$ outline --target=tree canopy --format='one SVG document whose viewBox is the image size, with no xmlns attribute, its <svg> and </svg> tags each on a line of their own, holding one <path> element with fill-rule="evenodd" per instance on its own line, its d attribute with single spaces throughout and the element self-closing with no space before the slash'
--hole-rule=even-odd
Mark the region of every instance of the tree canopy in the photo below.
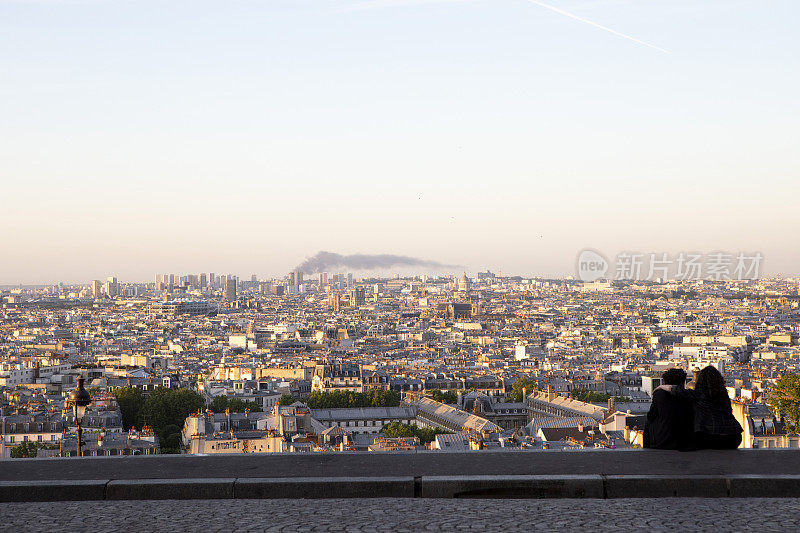
<svg viewBox="0 0 800 533">
<path fill-rule="evenodd" d="M 278 403 L 281 405 L 289 405 L 294 404 L 295 400 L 291 395 L 287 394 L 283 394 L 280 398 Z"/>
<path fill-rule="evenodd" d="M 536 383 L 527 376 L 517 378 L 513 383 L 511 391 L 507 395 L 507 402 L 523 402 L 523 389 L 525 389 L 527 393 L 531 393 L 536 385 Z"/>
<path fill-rule="evenodd" d="M 780 377 L 771 391 L 767 402 L 775 414 L 782 416 L 787 430 L 796 433 L 800 431 L 800 375 L 796 374 L 785 374 Z"/>
<path fill-rule="evenodd" d="M 209 409 L 216 413 L 222 413 L 227 409 L 231 412 L 243 413 L 246 409 L 252 412 L 262 412 L 263 410 L 260 405 L 253 401 L 246 401 L 239 398 L 229 398 L 223 395 L 215 397 L 209 405 Z"/>
<path fill-rule="evenodd" d="M 607 403 L 609 399 L 614 398 L 615 402 L 621 402 L 630 401 L 630 398 L 626 397 L 614 396 L 610 394 L 593 391 L 586 389 L 573 389 L 570 394 L 572 398 L 588 403 Z"/>
<path fill-rule="evenodd" d="M 122 415 L 123 428 L 127 431 L 134 426 L 139 425 L 139 413 L 145 402 L 145 398 L 140 389 L 133 387 L 117 388 L 114 393 Z"/>
<path fill-rule="evenodd" d="M 376 389 L 371 389 L 361 393 L 346 391 L 320 392 L 317 391 L 310 393 L 304 401 L 309 407 L 314 409 L 325 408 L 347 408 L 370 407 L 394 407 L 400 405 L 401 396 L 399 392 Z"/>
<path fill-rule="evenodd" d="M 30 441 L 25 441 L 11 449 L 10 458 L 36 458 L 39 449 L 58 449 L 59 446 L 40 442 Z"/>
<path fill-rule="evenodd" d="M 124 428 L 128 429 L 133 426 L 151 426 L 159 440 L 161 453 L 180 453 L 180 445 L 181 431 L 187 416 L 200 410 L 206 405 L 202 397 L 194 391 L 186 389 L 175 390 L 162 387 L 158 387 L 145 398 L 140 390 L 133 388 L 121 388 L 114 391 L 121 410 Z"/>
<path fill-rule="evenodd" d="M 455 404 L 458 400 L 456 391 L 452 390 L 443 391 L 438 389 L 433 389 L 429 391 L 429 392 L 434 400 L 445 404 Z"/>
</svg>

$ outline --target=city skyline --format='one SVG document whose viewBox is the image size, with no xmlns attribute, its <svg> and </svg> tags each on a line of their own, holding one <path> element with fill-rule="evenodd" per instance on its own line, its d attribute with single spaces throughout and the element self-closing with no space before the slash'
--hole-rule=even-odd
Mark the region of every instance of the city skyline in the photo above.
<svg viewBox="0 0 800 533">
<path fill-rule="evenodd" d="M 799 0 L 0 0 L 0 412 L 0 521 L 12 530 L 404 530 L 570 531 L 578 529 L 793 530 L 800 478 L 800 366 L 800 209 Z"/>
<path fill-rule="evenodd" d="M 800 192 L 795 128 L 800 80 L 792 22 L 800 10 L 794 2 L 732 2 L 555 0 L 543 2 L 298 0 L 222 5 L 212 2 L 110 2 L 75 0 L 63 2 L 0 1 L 0 47 L 15 51 L 0 58 L 4 123 L 0 127 L 4 206 L 0 218 L 4 256 L 0 284 L 92 280 L 113 273 L 122 280 L 148 280 L 155 271 L 222 270 L 279 275 L 321 249 L 343 254 L 378 253 L 420 257 L 474 271 L 487 268 L 515 275 L 572 276 L 576 253 L 588 247 L 606 252 L 757 251 L 765 255 L 764 274 L 798 275 L 800 253 L 785 230 L 800 226 L 800 212 L 779 202 Z M 623 36 L 670 50 L 667 55 Z"/>
<path fill-rule="evenodd" d="M 198 287 L 205 287 L 210 276 L 225 277 L 233 276 L 241 281 L 271 281 L 288 279 L 289 284 L 294 284 L 294 276 L 299 272 L 315 280 L 317 276 L 347 273 L 351 276 L 356 275 L 361 279 L 381 279 L 425 277 L 455 277 L 461 275 L 472 277 L 487 273 L 501 277 L 516 277 L 526 279 L 559 279 L 592 282 L 596 280 L 621 281 L 679 282 L 700 280 L 737 282 L 770 279 L 797 280 L 800 276 L 775 272 L 766 267 L 769 263 L 759 251 L 734 253 L 718 250 L 707 253 L 682 251 L 678 253 L 658 252 L 621 251 L 614 255 L 605 255 L 591 248 L 584 248 L 572 258 L 572 270 L 556 274 L 537 272 L 509 272 L 500 267 L 496 268 L 446 264 L 427 259 L 387 254 L 359 254 L 345 255 L 321 251 L 292 268 L 279 271 L 266 272 L 255 269 L 238 271 L 230 268 L 171 270 L 160 269 L 143 278 L 123 278 L 118 282 L 133 284 L 148 284 L 154 280 L 173 278 L 175 286 L 186 284 Z M 118 281 L 118 272 L 108 273 L 95 270 L 96 275 L 87 278 L 71 279 L 60 278 L 43 282 L 0 282 L 0 287 L 15 287 L 20 286 L 43 287 L 59 284 L 71 286 L 89 285 L 102 279 Z"/>
</svg>

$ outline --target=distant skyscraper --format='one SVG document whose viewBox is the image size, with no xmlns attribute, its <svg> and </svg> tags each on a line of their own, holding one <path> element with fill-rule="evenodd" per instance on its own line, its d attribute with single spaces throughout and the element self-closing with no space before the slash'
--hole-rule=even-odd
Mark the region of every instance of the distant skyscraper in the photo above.
<svg viewBox="0 0 800 533">
<path fill-rule="evenodd" d="M 298 271 L 293 272 L 291 275 L 291 284 L 298 287 L 303 284 L 303 272 L 298 270 Z"/>
<path fill-rule="evenodd" d="M 118 281 L 116 277 L 111 277 L 110 275 L 107 279 L 105 286 L 105 291 L 109 298 L 116 298 L 119 294 L 119 286 Z"/>
<path fill-rule="evenodd" d="M 199 284 L 201 288 L 205 288 L 208 284 L 208 281 L 207 274 L 203 273 L 202 272 L 199 276 Z"/>
<path fill-rule="evenodd" d="M 320 288 L 324 286 L 328 285 L 328 273 L 326 272 L 321 272 L 319 275 L 319 282 Z"/>
<path fill-rule="evenodd" d="M 285 292 L 285 287 L 282 285 L 272 285 L 270 289 L 271 294 L 275 295 L 276 296 L 283 296 Z"/>
<path fill-rule="evenodd" d="M 352 288 L 354 279 L 353 280 L 353 275 L 352 273 L 348 273 L 347 276 L 347 286 L 348 288 Z"/>
<path fill-rule="evenodd" d="M 338 289 L 343 289 L 345 288 L 346 280 L 345 275 L 341 273 L 338 273 L 333 275 L 333 282 L 334 286 Z"/>
<path fill-rule="evenodd" d="M 212 288 L 215 287 L 216 281 L 215 273 L 211 272 L 208 275 L 208 283 Z"/>
<path fill-rule="evenodd" d="M 328 298 L 328 302 L 335 312 L 338 312 L 340 309 L 340 297 L 338 293 L 331 293 Z"/>
<path fill-rule="evenodd" d="M 350 306 L 360 306 L 365 305 L 365 292 L 363 288 L 355 288 L 350 290 Z"/>
<path fill-rule="evenodd" d="M 100 280 L 94 280 L 92 283 L 92 294 L 94 299 L 100 298 L 102 295 L 102 285 Z"/>
<path fill-rule="evenodd" d="M 257 276 L 256 274 L 252 274 L 251 277 L 251 283 L 255 284 L 258 281 Z"/>
<path fill-rule="evenodd" d="M 237 285 L 236 280 L 232 278 L 228 278 L 226 281 L 225 290 L 225 297 L 228 302 L 232 302 L 236 301 L 237 295 Z"/>
</svg>

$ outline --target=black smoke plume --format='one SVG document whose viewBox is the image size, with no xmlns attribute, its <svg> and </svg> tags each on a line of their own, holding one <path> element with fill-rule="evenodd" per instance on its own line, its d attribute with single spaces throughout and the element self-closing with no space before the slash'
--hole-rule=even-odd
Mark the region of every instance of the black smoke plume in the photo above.
<svg viewBox="0 0 800 533">
<path fill-rule="evenodd" d="M 343 255 L 324 251 L 320 251 L 297 266 L 294 270 L 309 274 L 323 272 L 343 267 L 355 270 L 367 270 L 386 269 L 398 266 L 414 266 L 428 268 L 454 268 L 458 265 L 448 265 L 434 261 L 405 256 L 386 254 L 363 254 Z"/>
</svg>

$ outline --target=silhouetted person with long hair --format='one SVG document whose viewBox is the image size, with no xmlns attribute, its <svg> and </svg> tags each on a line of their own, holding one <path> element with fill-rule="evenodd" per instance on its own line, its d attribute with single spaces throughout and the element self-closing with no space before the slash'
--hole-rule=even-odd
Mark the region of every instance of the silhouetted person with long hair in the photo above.
<svg viewBox="0 0 800 533">
<path fill-rule="evenodd" d="M 690 400 L 694 408 L 694 422 L 693 447 L 700 449 L 736 449 L 741 442 L 743 429 L 733 415 L 731 404 L 725 385 L 725 380 L 718 370 L 712 366 L 707 366 L 698 373 L 695 384 L 694 390 L 684 388 L 671 385 L 663 385 L 658 388 L 670 391 L 673 396 Z"/>
<path fill-rule="evenodd" d="M 693 420 L 693 408 L 690 400 L 670 394 L 669 391 L 656 389 L 653 393 L 651 406 L 647 416 L 643 436 L 643 447 L 648 448 L 680 450 L 692 448 Z M 664 384 L 682 388 L 685 386 L 687 373 L 683 370 L 676 367 L 663 372 L 662 379 Z"/>
</svg>

